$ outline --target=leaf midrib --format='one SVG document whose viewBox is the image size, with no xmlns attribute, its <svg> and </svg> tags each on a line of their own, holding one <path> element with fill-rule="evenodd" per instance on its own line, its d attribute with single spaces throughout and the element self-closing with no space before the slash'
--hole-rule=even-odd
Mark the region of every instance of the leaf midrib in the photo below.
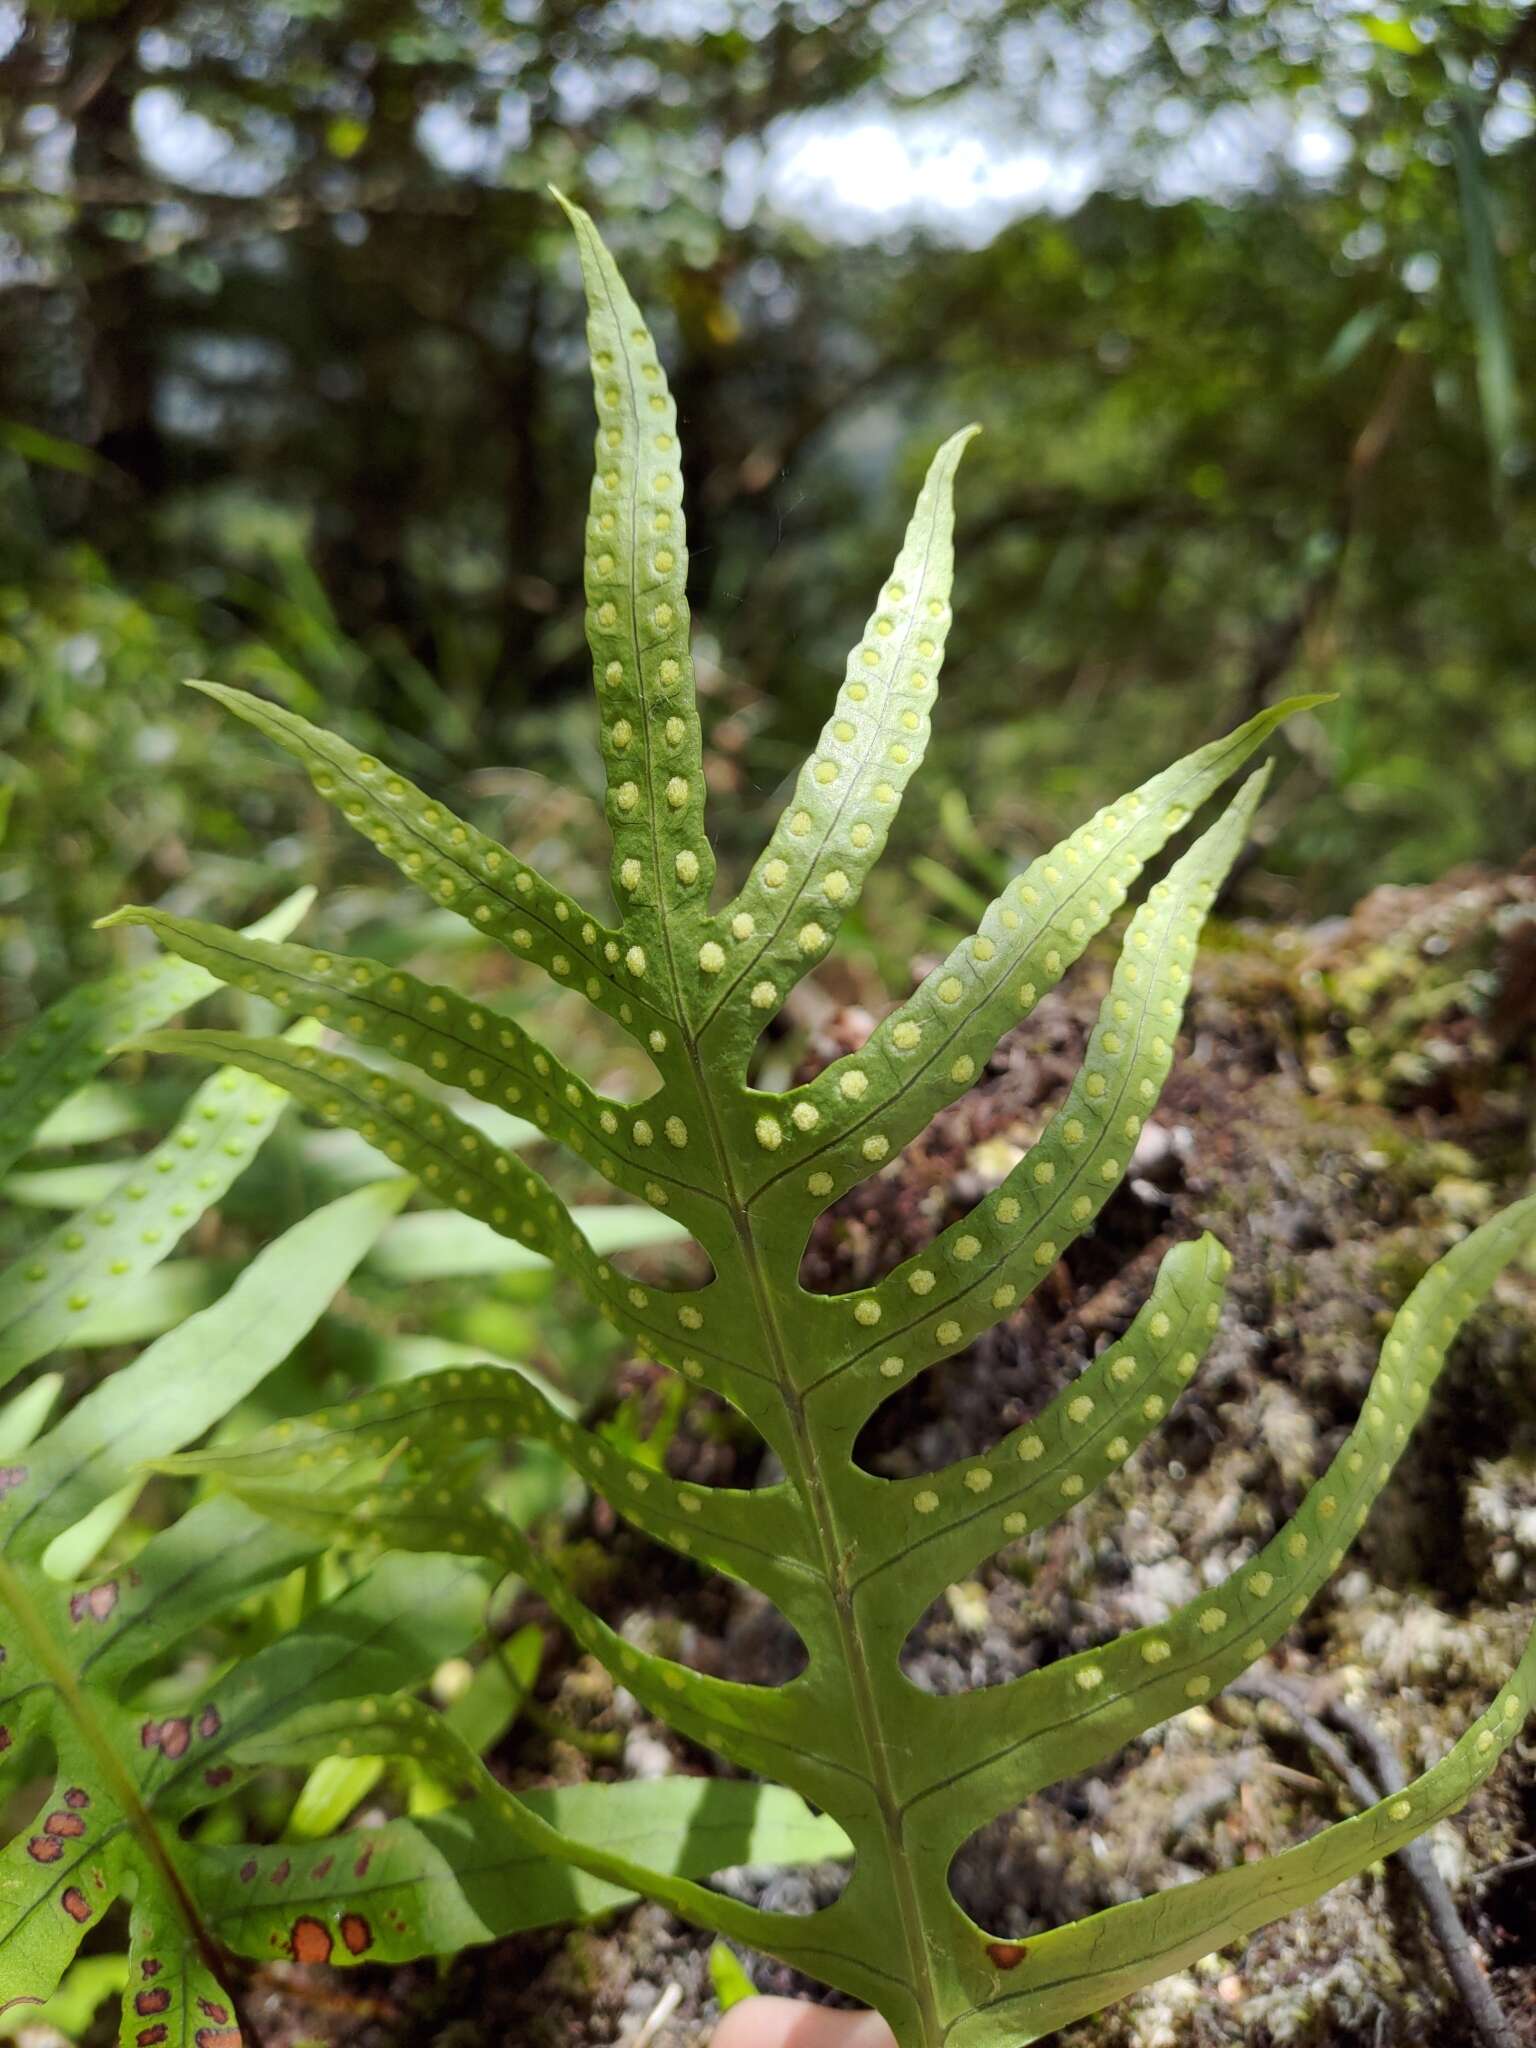
<svg viewBox="0 0 1536 2048">
<path fill-rule="evenodd" d="M 740 1200 L 725 1132 L 693 1029 L 681 1019 L 682 1036 L 726 1193 L 726 1203 L 768 1343 L 775 1384 L 793 1435 L 793 1467 L 787 1475 L 805 1503 L 820 1552 L 820 1576 L 832 1598 L 846 1668 L 852 1683 L 853 1701 L 868 1782 L 876 1797 L 887 1846 L 886 1864 L 900 1912 L 908 1972 L 906 1987 L 917 2002 L 926 2041 L 940 2040 L 940 2022 L 919 1905 L 903 1847 L 901 1806 L 885 1763 L 886 1753 L 865 1645 L 839 1560 L 838 1522 L 824 1484 L 814 1437 L 809 1432 L 780 1326 L 776 1294 L 760 1257 L 748 1206 Z"/>
<path fill-rule="evenodd" d="M 168 1854 L 155 1821 L 54 1636 L 38 1612 L 24 1580 L 8 1560 L 0 1556 L 0 1602 L 14 1614 L 30 1654 L 51 1685 L 85 1741 L 123 1818 L 180 1914 L 210 1973 L 217 1977 L 224 1963 L 218 1945 L 202 1920 L 176 1866 Z"/>
</svg>

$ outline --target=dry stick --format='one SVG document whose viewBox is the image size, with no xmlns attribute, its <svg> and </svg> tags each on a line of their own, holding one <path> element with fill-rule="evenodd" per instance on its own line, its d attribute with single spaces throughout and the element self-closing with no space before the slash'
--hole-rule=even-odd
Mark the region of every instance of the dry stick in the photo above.
<svg viewBox="0 0 1536 2048">
<path fill-rule="evenodd" d="M 1251 1671 L 1228 1688 L 1229 1693 L 1280 1706 L 1297 1725 L 1307 1742 L 1333 1769 L 1346 1786 L 1352 1798 L 1363 1808 L 1376 1804 L 1382 1796 L 1381 1789 L 1354 1760 L 1341 1740 L 1313 1715 L 1300 1694 L 1281 1680 Z"/>
<path fill-rule="evenodd" d="M 1333 548 L 1320 565 L 1303 579 L 1289 611 L 1262 632 L 1252 650 L 1238 700 L 1242 717 L 1253 716 L 1299 659 L 1314 663 L 1328 634 L 1351 546 L 1360 525 L 1368 486 L 1399 429 L 1423 371 L 1424 359 L 1416 352 L 1397 345 L 1394 349 L 1373 407 L 1354 439 L 1335 489 L 1331 527 Z M 1309 749 L 1293 730 L 1289 743 L 1302 757 L 1302 769 L 1287 792 L 1291 812 L 1328 780 L 1314 747 Z M 1249 841 L 1228 873 L 1224 894 L 1263 857 L 1263 843 L 1256 836 Z"/>
<path fill-rule="evenodd" d="M 1347 554 L 1358 529 L 1367 487 L 1399 428 L 1423 371 L 1423 357 L 1398 345 L 1393 352 L 1373 408 L 1355 436 L 1335 491 L 1332 520 L 1333 549 L 1317 568 L 1304 579 L 1289 611 L 1269 627 L 1253 650 L 1240 701 L 1247 716 L 1262 708 L 1275 684 L 1325 630 L 1343 575 Z"/>
<path fill-rule="evenodd" d="M 1407 1786 L 1407 1776 L 1390 1740 L 1356 1709 L 1333 1702 L 1326 1710 L 1370 1758 L 1374 1777 L 1356 1763 L 1343 1743 L 1310 1710 L 1303 1695 L 1282 1680 L 1251 1673 L 1228 1690 L 1282 1707 L 1311 1747 L 1335 1770 L 1362 1809 Z M 1489 2048 L 1519 2048 L 1516 2033 L 1498 2003 L 1433 1854 L 1427 1835 L 1405 1846 L 1396 1854 L 1417 1890 L 1450 1975 L 1466 2007 L 1478 2037 Z"/>
</svg>

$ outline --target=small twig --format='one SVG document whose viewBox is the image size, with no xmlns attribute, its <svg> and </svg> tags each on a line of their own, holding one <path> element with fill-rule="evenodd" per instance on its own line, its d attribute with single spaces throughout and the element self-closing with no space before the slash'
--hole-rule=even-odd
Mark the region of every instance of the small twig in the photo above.
<svg viewBox="0 0 1536 2048">
<path fill-rule="evenodd" d="M 393 1999 L 351 1991 L 342 1986 L 305 1982 L 301 1988 L 296 1982 L 293 1967 L 287 1964 L 255 1966 L 250 1976 L 248 1989 L 276 1995 L 289 2003 L 299 2002 L 306 2011 L 340 2016 L 356 2021 L 390 2022 L 399 2019 L 402 2009 Z M 242 2038 L 253 2043 L 261 2038 L 248 2015 L 241 2022 Z"/>
<path fill-rule="evenodd" d="M 1407 1774 L 1395 1747 L 1378 1726 L 1359 1710 L 1342 1701 L 1330 1700 L 1324 1710 L 1333 1724 L 1352 1738 L 1369 1759 L 1375 1780 L 1380 1788 L 1377 1797 L 1404 1790 L 1408 1782 Z"/>
<path fill-rule="evenodd" d="M 1355 1762 L 1342 1742 L 1310 1710 L 1300 1692 L 1276 1677 L 1250 1672 L 1228 1689 L 1241 1696 L 1280 1706 L 1294 1722 L 1307 1742 L 1345 1784 L 1355 1802 L 1362 1808 L 1376 1803 L 1382 1795 L 1376 1784 Z"/>
<path fill-rule="evenodd" d="M 1362 1808 L 1404 1788 L 1408 1779 L 1391 1739 L 1357 1709 L 1332 1701 L 1324 1711 L 1370 1758 L 1374 1777 L 1356 1763 L 1340 1739 L 1311 1711 L 1302 1693 L 1278 1679 L 1251 1673 L 1231 1689 L 1245 1696 L 1277 1704 L 1290 1716 L 1305 1739 L 1338 1774 Z M 1417 1891 L 1450 1974 L 1480 2040 L 1489 2048 L 1519 2048 L 1516 2033 L 1499 2005 L 1426 1837 L 1420 1837 L 1396 1853 Z"/>
<path fill-rule="evenodd" d="M 1474 1888 L 1480 1889 L 1525 1869 L 1536 1868 L 1536 1853 L 1522 1855 L 1473 1876 L 1471 1883 Z"/>
<path fill-rule="evenodd" d="M 675 1981 L 668 1985 L 629 2046 L 629 2048 L 646 2048 L 680 2003 L 682 1994 L 680 1985 Z"/>
<path fill-rule="evenodd" d="M 1423 372 L 1423 360 L 1417 352 L 1397 347 L 1394 351 L 1374 406 L 1354 438 L 1334 492 L 1331 551 L 1301 582 L 1288 612 L 1269 626 L 1253 649 L 1240 700 L 1247 716 L 1260 711 L 1274 686 L 1299 658 L 1313 651 L 1326 629 L 1342 580 L 1347 554 L 1358 530 L 1367 488 L 1398 430 Z"/>
<path fill-rule="evenodd" d="M 1403 1864 L 1417 1886 L 1451 1976 L 1464 2001 L 1479 2036 L 1493 2048 L 1517 2048 L 1516 2032 L 1500 2007 L 1434 1855 L 1428 1837 L 1419 1837 L 1399 1852 Z M 1384 1795 L 1402 1790 L 1409 1780 L 1391 1739 L 1358 1710 L 1336 1701 L 1328 1708 L 1333 1721 L 1351 1735 L 1369 1755 Z"/>
</svg>

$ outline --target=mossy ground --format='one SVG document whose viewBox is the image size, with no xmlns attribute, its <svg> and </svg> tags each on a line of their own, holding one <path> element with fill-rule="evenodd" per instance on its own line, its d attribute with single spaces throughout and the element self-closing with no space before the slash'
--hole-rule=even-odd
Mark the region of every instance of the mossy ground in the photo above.
<svg viewBox="0 0 1536 2048">
<path fill-rule="evenodd" d="M 1354 1417 L 1389 1314 L 1436 1255 L 1530 1179 L 1536 986 L 1536 876 L 1462 873 L 1433 888 L 1375 892 L 1351 917 L 1314 932 L 1222 930 L 1206 950 L 1175 1075 L 1116 1201 L 1026 1307 L 974 1349 L 899 1396 L 867 1429 L 859 1454 L 876 1471 L 908 1474 L 995 1442 L 1125 1326 L 1168 1242 L 1210 1227 L 1235 1256 L 1227 1314 L 1202 1371 L 1167 1424 L 1114 1484 L 1058 1529 L 1020 1544 L 932 1609 L 908 1649 L 912 1676 L 945 1691 L 993 1682 L 1151 1620 L 1220 1576 L 1285 1517 Z M 1335 1584 L 1275 1653 L 1269 1668 L 1307 1686 L 1325 1680 L 1390 1735 L 1411 1770 L 1437 1759 L 1514 1658 L 1536 1593 L 1536 1278 L 1510 1275 L 1459 1349 L 1418 1438 Z M 967 1849 L 956 1872 L 963 1900 L 991 1928 L 1020 1934 L 1277 1849 L 1347 1810 L 1345 1795 L 1277 1710 L 1227 1697 L 1152 1731 L 1111 1765 L 998 1822 Z M 436 1968 L 333 1974 L 280 1966 L 257 1973 L 248 1994 L 264 2047 L 560 2048 L 636 2041 L 668 1996 L 649 2048 L 700 2048 L 715 2018 L 703 1938 L 647 1904 L 600 1927 L 529 1936 Z M 1216 2043 L 1444 2048 L 1472 2039 L 1401 1871 L 1372 1871 L 1325 1900 L 1062 2037 L 1095 2048 L 1213 2048 Z M 894 1265 L 994 1184 L 1037 1131 L 1074 1070 L 1107 973 L 1089 966 L 1003 1043 L 973 1095 L 823 1221 L 807 1260 L 807 1285 L 846 1288 Z M 761 1603 L 630 1537 L 599 1505 L 570 1537 L 577 1559 L 594 1536 L 609 1546 L 587 1589 L 622 1628 L 714 1672 L 771 1684 L 795 1669 L 795 1643 Z M 1525 1744 L 1434 1843 L 1520 2038 L 1536 2043 L 1536 1872 L 1486 1876 L 1536 1844 L 1536 1744 Z M 526 1725 L 499 1761 L 510 1782 L 717 1767 L 637 1709 L 551 1628 L 541 1697 L 572 1741 Z M 750 1483 L 753 1452 L 718 1411 L 686 1416 L 669 1455 L 694 1477 Z M 733 1873 L 732 1888 L 778 1907 L 810 1908 L 836 1890 L 835 1871 Z M 760 1989 L 813 1991 L 776 1965 L 750 1959 Z"/>
</svg>

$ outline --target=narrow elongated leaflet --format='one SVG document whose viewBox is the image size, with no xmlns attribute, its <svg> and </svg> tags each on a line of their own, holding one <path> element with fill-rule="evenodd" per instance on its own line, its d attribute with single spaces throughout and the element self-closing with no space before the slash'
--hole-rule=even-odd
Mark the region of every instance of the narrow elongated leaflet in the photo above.
<svg viewBox="0 0 1536 2048">
<path fill-rule="evenodd" d="M 545 1256 L 505 1238 L 472 1217 L 445 1211 L 421 1210 L 402 1217 L 385 1232 L 369 1257 L 369 1270 L 392 1281 L 412 1283 L 435 1278 L 487 1275 L 537 1269 L 549 1264 Z M 572 1207 L 572 1221 L 600 1255 L 674 1242 L 687 1236 L 685 1227 L 650 1207 L 605 1203 Z"/>
<path fill-rule="evenodd" d="M 715 862 L 703 828 L 704 786 L 690 647 L 686 588 L 687 564 L 676 410 L 647 327 L 587 215 L 560 198 L 575 230 L 588 306 L 588 339 L 598 423 L 585 555 L 586 625 L 597 685 L 614 852 L 612 873 L 616 899 L 625 906 L 625 966 L 649 998 L 658 982 L 669 991 L 662 1004 L 674 1011 L 686 963 L 672 941 L 677 912 L 686 918 L 707 903 Z"/>
<path fill-rule="evenodd" d="M 126 1482 L 147 1459 L 166 1454 L 202 1433 L 244 1398 L 299 1342 L 410 1191 L 410 1182 L 399 1179 L 373 1184 L 305 1219 L 252 1260 L 224 1297 L 165 1336 L 79 1401 L 30 1453 L 25 1486 L 10 1487 L 0 1512 L 0 1548 L 36 1551 Z"/>
<path fill-rule="evenodd" d="M 698 1040 L 712 1061 L 744 1068 L 764 1017 L 815 960 L 827 951 L 884 845 L 903 792 L 922 760 L 950 616 L 954 477 L 966 445 L 978 430 L 972 426 L 951 437 L 933 458 L 903 544 L 879 601 L 850 657 L 835 709 L 797 780 L 794 796 L 742 890 L 716 920 L 694 957 L 702 978 L 695 1002 Z"/>
<path fill-rule="evenodd" d="M 832 1299 L 801 1289 L 800 1260 L 819 1212 L 898 1156 L 1124 906 L 1144 867 L 1307 698 L 1274 707 L 1142 783 L 1011 880 L 952 954 L 855 1049 L 804 1085 L 776 1093 L 746 1085 L 752 1047 L 799 978 L 824 960 L 923 752 L 950 615 L 952 489 L 967 430 L 941 447 L 821 735 L 765 850 L 738 893 L 714 912 L 699 725 L 691 685 L 675 413 L 649 332 L 587 216 L 570 205 L 587 295 L 599 438 L 586 541 L 586 594 L 620 919 L 612 930 L 373 760 L 253 699 L 225 699 L 305 761 L 323 792 L 445 905 L 615 1018 L 654 1059 L 659 1085 L 635 1106 L 606 1101 L 518 1031 L 496 1047 L 459 998 L 385 969 L 155 918 L 165 945 L 489 1102 L 516 1101 L 547 1136 L 695 1234 L 713 1266 L 707 1283 L 675 1292 L 627 1280 L 586 1240 L 545 1181 L 421 1089 L 342 1054 L 206 1032 L 152 1041 L 269 1078 L 416 1174 L 447 1225 L 464 1216 L 558 1262 L 636 1347 L 736 1405 L 777 1454 L 776 1480 L 752 1494 L 673 1481 L 585 1430 L 514 1372 L 457 1363 L 260 1438 L 177 1461 L 299 1541 L 483 1560 L 526 1577 L 584 1649 L 683 1734 L 815 1803 L 840 1828 L 853 1868 L 836 1903 L 803 1917 L 746 1909 L 625 1830 L 623 1801 L 582 1814 L 507 1794 L 465 1745 L 413 1703 L 340 1700 L 250 1738 L 240 1760 L 416 1754 L 469 1794 L 456 1818 L 390 1824 L 379 1867 L 401 1914 L 420 1896 L 453 1900 L 433 1923 L 446 1945 L 499 1932 L 485 1880 L 525 1852 L 569 1861 L 567 1911 L 633 1889 L 880 2007 L 904 2048 L 1018 2048 L 1314 1895 L 1427 1827 L 1489 1775 L 1532 1703 L 1534 1653 L 1446 1759 L 1404 1793 L 1281 1856 L 1019 1943 L 973 1926 L 950 1893 L 949 1864 L 966 1836 L 1005 1809 L 1217 1691 L 1276 1642 L 1338 1564 L 1422 1409 L 1453 1335 L 1536 1228 L 1536 1197 L 1476 1231 L 1431 1271 L 1397 1319 L 1361 1422 L 1290 1524 L 1226 1583 L 1154 1627 L 972 1696 L 930 1698 L 901 1673 L 901 1645 L 933 1597 L 1000 1547 L 1069 1513 L 1148 1440 L 1197 1369 L 1219 1319 L 1229 1259 L 1212 1238 L 1172 1248 L 1127 1332 L 992 1451 L 911 1481 L 880 1480 L 853 1463 L 857 1433 L 886 1396 L 971 1342 L 1038 1287 L 1121 1182 L 1174 1059 L 1199 932 L 1242 845 L 1265 783 L 1253 776 L 1134 911 L 1085 1059 L 1065 1101 L 1001 1186 L 878 1284 Z M 479 1453 L 510 1434 L 550 1445 L 636 1529 L 766 1592 L 802 1639 L 805 1669 L 776 1689 L 728 1682 L 623 1639 L 476 1488 Z M 316 1948 L 342 1962 L 329 1876 L 311 1874 Z M 242 1917 L 225 1875 L 216 1915 L 261 1937 L 265 1902 Z"/>
<path fill-rule="evenodd" d="M 422 1817 L 393 1819 L 381 1827 L 265 1849 L 211 1848 L 192 1852 L 188 1874 L 213 1929 L 234 1952 L 262 1959 L 291 1945 L 293 1927 L 302 1919 L 315 1953 L 335 1966 L 411 1960 L 429 1949 L 447 1952 L 535 1927 L 594 1917 L 633 1900 L 634 1887 L 597 1878 L 552 1854 L 502 1799 L 481 1794 Z M 553 1838 L 569 1837 L 683 1876 L 701 1877 L 734 1865 L 813 1862 L 846 1852 L 837 1826 L 779 1788 L 689 1776 L 646 1782 L 562 1787 L 522 1794 L 521 1805 Z M 383 1746 L 380 1731 L 391 1731 L 388 1701 L 368 1720 L 325 1719 L 306 1747 L 302 1731 L 284 1732 L 249 1756 L 301 1763 L 351 1740 L 358 1753 Z M 451 1752 L 447 1768 L 469 1774 L 469 1760 Z"/>
<path fill-rule="evenodd" d="M 28 1248 L 0 1278 L 0 1385 L 47 1352 L 71 1341 L 73 1330 L 100 1304 L 104 1290 L 118 1291 L 158 1265 L 201 1215 L 218 1201 L 272 1131 L 286 1100 L 281 1090 L 232 1068 L 209 1081 L 195 1096 L 176 1128 L 152 1151 L 118 1173 L 102 1197 Z"/>
<path fill-rule="evenodd" d="M 647 1197 L 694 1228 L 718 1222 L 719 1194 L 699 1178 L 697 1156 L 664 1140 L 658 1150 L 655 1129 L 621 1101 L 592 1090 L 551 1050 L 513 1021 L 442 986 L 422 983 L 401 969 L 382 971 L 366 960 L 326 954 L 293 944 L 272 945 L 160 913 L 125 910 L 113 922 L 143 922 L 185 956 L 292 1011 L 424 1071 L 435 1083 L 457 1085 L 475 1098 L 528 1119 L 544 1134 L 561 1137 L 576 1152 L 602 1160 L 605 1177 L 632 1195 Z"/>
<path fill-rule="evenodd" d="M 1149 1111 L 1168 1073 L 1199 931 L 1218 882 L 1235 856 L 1265 778 L 1254 775 L 1227 811 L 1178 863 L 1134 917 L 1081 1071 L 1039 1140 L 983 1203 L 873 1290 L 820 1302 L 815 1311 L 828 1328 L 801 1383 L 831 1417 L 853 1413 L 862 1421 L 892 1387 L 972 1338 L 1042 1282 L 1065 1244 L 1087 1228 L 1119 1183 Z M 882 1130 L 861 1145 L 866 1161 L 887 1157 L 888 1141 Z M 889 1367 L 893 1354 L 902 1359 L 899 1373 Z"/>
<path fill-rule="evenodd" d="M 0 1059 L 0 1173 L 4 1173 L 28 1150 L 51 1114 L 100 1070 L 117 1045 L 134 1034 L 152 1028 L 206 997 L 220 984 L 216 977 L 181 959 L 163 957 L 78 988 L 48 1009 Z M 252 935 L 280 938 L 295 928 L 314 896 L 306 887 L 248 929 Z"/>
</svg>

